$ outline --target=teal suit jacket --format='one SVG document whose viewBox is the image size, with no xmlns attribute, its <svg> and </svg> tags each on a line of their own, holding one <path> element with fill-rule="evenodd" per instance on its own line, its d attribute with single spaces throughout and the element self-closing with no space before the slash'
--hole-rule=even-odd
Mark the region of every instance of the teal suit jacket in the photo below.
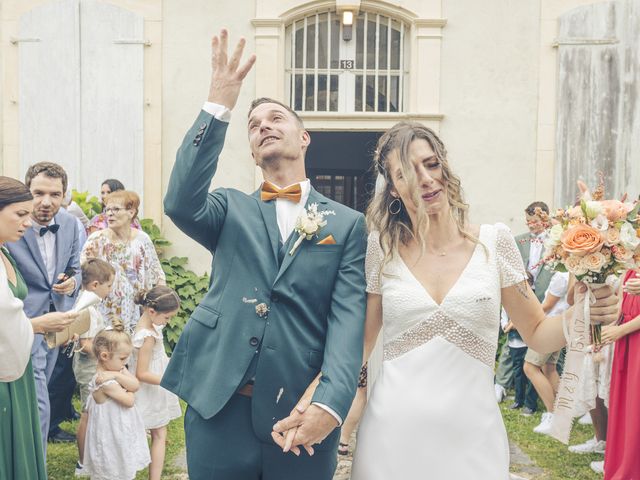
<svg viewBox="0 0 640 480">
<path fill-rule="evenodd" d="M 217 414 L 237 390 L 254 356 L 258 355 L 252 402 L 252 419 L 255 432 L 263 442 L 273 443 L 270 433 L 276 420 L 286 417 L 314 377 L 321 371 L 323 376 L 312 400 L 329 406 L 345 420 L 354 395 L 362 357 L 363 333 L 366 303 L 365 294 L 364 259 L 366 248 L 366 228 L 363 215 L 311 190 L 308 203 L 318 203 L 318 210 L 333 210 L 318 238 L 304 240 L 293 256 L 288 253 L 295 239 L 295 232 L 289 240 L 287 252 L 280 267 L 278 260 L 279 233 L 274 202 L 261 202 L 259 191 L 249 195 L 234 189 L 208 191 L 223 146 L 227 124 L 202 111 L 179 149 L 164 202 L 165 212 L 181 230 L 213 253 L 211 288 L 191 316 L 176 346 L 161 384 L 181 397 L 205 419 Z M 330 233 L 336 244 L 323 246 L 316 243 Z M 269 309 L 268 316 L 259 316 L 255 307 L 263 302 Z"/>
<path fill-rule="evenodd" d="M 534 284 L 535 288 L 534 291 L 538 300 L 542 303 L 544 300 L 545 294 L 554 273 L 543 265 L 540 268 L 538 275 Z M 529 233 L 524 233 L 515 237 L 516 243 L 522 257 L 525 269 L 527 271 L 530 255 L 531 237 Z"/>
</svg>

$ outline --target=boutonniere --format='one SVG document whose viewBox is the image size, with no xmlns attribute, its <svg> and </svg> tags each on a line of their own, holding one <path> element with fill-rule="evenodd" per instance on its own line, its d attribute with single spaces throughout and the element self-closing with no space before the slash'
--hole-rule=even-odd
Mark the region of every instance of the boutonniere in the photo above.
<svg viewBox="0 0 640 480">
<path fill-rule="evenodd" d="M 318 203 L 311 203 L 297 219 L 294 230 L 299 236 L 288 254 L 293 255 L 304 239 L 310 240 L 315 236 L 317 236 L 320 231 L 327 223 L 326 219 L 324 217 L 328 215 L 335 215 L 335 212 L 331 210 L 318 211 Z"/>
</svg>

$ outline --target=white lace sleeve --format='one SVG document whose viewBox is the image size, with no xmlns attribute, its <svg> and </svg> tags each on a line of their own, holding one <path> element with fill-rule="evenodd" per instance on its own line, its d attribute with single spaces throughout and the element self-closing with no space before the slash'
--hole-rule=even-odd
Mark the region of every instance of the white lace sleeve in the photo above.
<svg viewBox="0 0 640 480">
<path fill-rule="evenodd" d="M 524 268 L 523 261 L 512 234 L 508 227 L 503 224 L 496 224 L 497 233 L 496 244 L 496 251 L 497 263 L 500 276 L 501 288 L 509 287 L 526 280 L 526 274 Z"/>
<path fill-rule="evenodd" d="M 371 232 L 369 235 L 365 262 L 366 286 L 366 290 L 368 293 L 381 294 L 380 269 L 384 256 L 379 241 L 379 236 L 377 232 Z"/>
</svg>

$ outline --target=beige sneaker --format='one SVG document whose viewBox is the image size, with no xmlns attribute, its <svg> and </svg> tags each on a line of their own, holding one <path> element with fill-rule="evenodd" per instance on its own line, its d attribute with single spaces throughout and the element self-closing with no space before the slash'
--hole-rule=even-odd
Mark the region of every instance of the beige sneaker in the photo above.
<svg viewBox="0 0 640 480">
<path fill-rule="evenodd" d="M 573 453 L 582 454 L 595 453 L 604 454 L 605 449 L 606 445 L 606 441 L 598 441 L 595 437 L 584 442 L 586 443 L 570 446 L 568 448 L 568 450 Z"/>
<path fill-rule="evenodd" d="M 604 461 L 592 461 L 590 464 L 591 469 L 595 472 L 597 473 L 604 474 Z"/>
</svg>

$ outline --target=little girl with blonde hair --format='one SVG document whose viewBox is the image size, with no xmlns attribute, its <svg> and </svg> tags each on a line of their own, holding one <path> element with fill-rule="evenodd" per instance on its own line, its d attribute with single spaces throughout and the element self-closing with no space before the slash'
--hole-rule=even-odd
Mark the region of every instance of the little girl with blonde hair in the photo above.
<svg viewBox="0 0 640 480">
<path fill-rule="evenodd" d="M 121 321 L 113 319 L 113 326 L 100 331 L 93 340 L 93 352 L 98 361 L 97 372 L 89 384 L 91 394 L 87 403 L 89 415 L 85 442 L 84 463 L 84 470 L 93 480 L 131 480 L 135 478 L 136 472 L 145 468 L 150 462 L 150 457 L 143 420 L 135 405 L 135 392 L 139 387 L 139 382 L 125 367 L 133 348 L 130 337 L 124 330 L 124 326 Z"/>
</svg>

